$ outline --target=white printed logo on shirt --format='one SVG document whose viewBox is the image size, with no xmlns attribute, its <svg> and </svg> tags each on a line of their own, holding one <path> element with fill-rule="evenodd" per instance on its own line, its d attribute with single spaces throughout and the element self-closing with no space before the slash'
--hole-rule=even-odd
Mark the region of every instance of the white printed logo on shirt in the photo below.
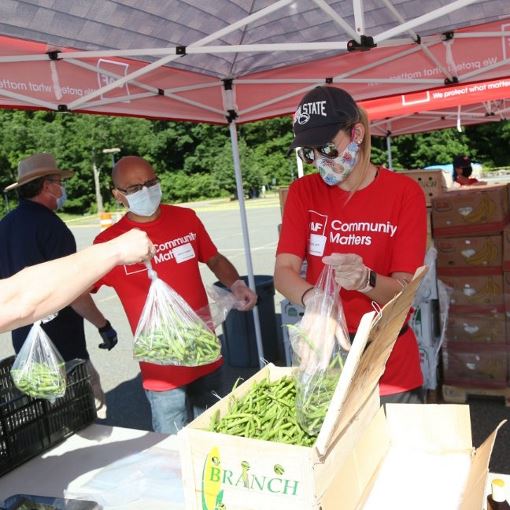
<svg viewBox="0 0 510 510">
<path fill-rule="evenodd" d="M 328 221 L 328 217 L 310 209 L 310 222 L 309 227 L 310 233 L 308 243 L 308 254 L 322 257 L 324 253 L 326 242 L 326 236 L 325 234 Z"/>
</svg>

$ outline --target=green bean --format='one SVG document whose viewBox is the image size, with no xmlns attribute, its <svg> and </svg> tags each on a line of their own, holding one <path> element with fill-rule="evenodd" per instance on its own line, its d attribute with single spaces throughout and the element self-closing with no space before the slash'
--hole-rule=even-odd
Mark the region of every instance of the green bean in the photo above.
<svg viewBox="0 0 510 510">
<path fill-rule="evenodd" d="M 242 399 L 230 398 L 227 414 L 220 418 L 219 412 L 214 413 L 211 420 L 209 430 L 216 432 L 271 441 L 277 441 L 297 445 L 310 446 L 314 444 L 316 437 L 305 432 L 299 427 L 296 414 L 296 386 L 294 378 L 286 376 L 274 382 L 264 379 L 254 384 L 250 390 Z"/>
<path fill-rule="evenodd" d="M 60 364 L 54 367 L 44 363 L 32 362 L 22 369 L 11 369 L 11 376 L 17 388 L 24 393 L 35 398 L 55 399 L 64 395 L 66 388 L 66 382 L 64 364 Z"/>
<path fill-rule="evenodd" d="M 220 344 L 215 334 L 200 324 L 188 325 L 174 315 L 168 318 L 167 322 L 161 324 L 157 329 L 138 335 L 134 343 L 134 358 L 140 360 L 160 364 L 191 366 L 197 366 L 210 363 L 218 359 L 220 355 Z"/>
<path fill-rule="evenodd" d="M 343 361 L 341 353 L 333 358 L 327 371 L 321 371 L 305 379 L 304 378 L 297 384 L 297 398 L 298 420 L 302 428 L 308 433 L 313 435 L 319 432 L 336 388 L 343 366 Z"/>
</svg>

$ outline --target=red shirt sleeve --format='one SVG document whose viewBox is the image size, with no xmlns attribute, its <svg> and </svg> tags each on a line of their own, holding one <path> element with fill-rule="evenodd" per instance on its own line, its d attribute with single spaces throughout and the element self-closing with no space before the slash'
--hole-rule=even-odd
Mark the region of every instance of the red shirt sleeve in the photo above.
<svg viewBox="0 0 510 510">
<path fill-rule="evenodd" d="M 289 253 L 304 259 L 306 255 L 308 234 L 308 209 L 303 192 L 303 188 L 300 181 L 295 181 L 289 188 L 285 204 L 279 240 L 277 248 L 276 254 Z"/>
<path fill-rule="evenodd" d="M 427 221 L 426 216 L 427 212 L 424 192 L 419 185 L 407 177 L 401 176 L 409 181 L 402 191 L 403 196 L 401 204 L 401 208 L 400 215 L 393 254 L 389 270 L 389 274 L 396 272 L 405 272 L 413 274 L 417 268 L 423 265 L 425 256 L 427 228 Z"/>
</svg>

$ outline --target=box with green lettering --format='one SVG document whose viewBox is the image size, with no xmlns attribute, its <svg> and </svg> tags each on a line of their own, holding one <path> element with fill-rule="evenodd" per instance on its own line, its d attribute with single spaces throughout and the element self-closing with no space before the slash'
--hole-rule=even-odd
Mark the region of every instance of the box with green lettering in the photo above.
<svg viewBox="0 0 510 510">
<path fill-rule="evenodd" d="M 348 355 L 319 434 L 314 442 L 306 446 L 285 443 L 279 440 L 279 431 L 275 430 L 271 441 L 211 431 L 210 424 L 229 412 L 229 403 L 232 399 L 241 400 L 255 385 L 267 381 L 278 381 L 292 374 L 293 368 L 267 365 L 179 432 L 183 486 L 187 510 L 354 510 L 372 504 L 373 508 L 392 508 L 395 495 L 404 490 L 399 481 L 415 472 L 419 480 L 425 465 L 428 478 L 435 480 L 423 487 L 428 496 L 446 496 L 441 490 L 448 491 L 446 471 L 457 478 L 448 496 L 455 504 L 444 508 L 481 508 L 484 494 L 485 477 L 495 432 L 475 454 L 470 438 L 469 406 L 447 406 L 396 404 L 387 409 L 387 416 L 379 405 L 378 382 L 424 273 L 420 268 L 412 282 L 377 314 L 373 311 L 363 317 Z M 379 475 L 390 469 L 390 476 L 381 479 L 383 489 L 392 488 L 386 495 L 380 495 Z M 417 497 L 418 485 L 409 482 L 412 497 Z M 461 464 L 461 469 L 451 470 L 448 460 Z M 437 482 L 441 489 L 436 493 L 428 489 Z M 395 452 L 406 455 L 395 463 Z M 423 464 L 424 457 L 430 464 L 431 458 L 437 465 Z"/>
</svg>

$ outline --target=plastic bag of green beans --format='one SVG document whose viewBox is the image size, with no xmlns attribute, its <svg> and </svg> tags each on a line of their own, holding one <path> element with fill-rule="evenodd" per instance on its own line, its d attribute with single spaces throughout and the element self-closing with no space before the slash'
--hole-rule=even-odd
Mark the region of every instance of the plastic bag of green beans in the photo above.
<svg viewBox="0 0 510 510">
<path fill-rule="evenodd" d="M 50 339 L 41 327 L 41 321 L 37 321 L 30 330 L 28 335 L 11 368 L 11 376 L 16 387 L 22 392 L 35 398 L 43 398 L 52 402 L 65 394 L 66 386 L 66 374 L 64 361 L 57 349 Z"/>
<path fill-rule="evenodd" d="M 293 351 L 293 366 L 299 367 L 295 373 L 296 381 L 296 404 L 297 418 L 300 425 L 308 434 L 315 435 L 319 432 L 334 392 L 350 347 L 349 337 L 342 305 L 339 294 L 339 287 L 335 281 L 333 267 L 326 264 L 316 285 L 309 295 L 302 319 L 295 325 L 289 327 L 289 336 Z"/>
<path fill-rule="evenodd" d="M 152 363 L 164 365 L 189 366 L 198 366 L 211 363 L 219 359 L 221 352 L 221 345 L 215 334 L 180 295 L 158 277 L 148 262 L 148 276 L 152 280 L 147 298 L 135 332 L 133 350 L 135 359 Z"/>
</svg>

